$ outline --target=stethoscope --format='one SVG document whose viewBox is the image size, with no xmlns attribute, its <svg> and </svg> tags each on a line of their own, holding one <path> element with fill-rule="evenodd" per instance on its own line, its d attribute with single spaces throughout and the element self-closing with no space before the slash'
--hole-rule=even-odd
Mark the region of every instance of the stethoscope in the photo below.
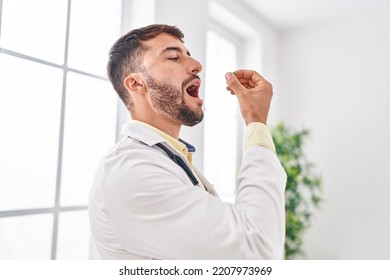
<svg viewBox="0 0 390 280">
<path fill-rule="evenodd" d="M 195 187 L 196 186 L 199 184 L 199 183 L 197 179 L 192 172 L 185 162 L 178 156 L 176 155 L 161 143 L 157 143 L 156 146 L 157 146 L 165 152 L 172 161 L 173 161 L 183 169 Z"/>
</svg>

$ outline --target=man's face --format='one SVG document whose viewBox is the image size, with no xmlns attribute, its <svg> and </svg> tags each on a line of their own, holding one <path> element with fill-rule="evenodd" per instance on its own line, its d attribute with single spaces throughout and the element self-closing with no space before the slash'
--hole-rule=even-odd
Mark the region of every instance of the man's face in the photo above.
<svg viewBox="0 0 390 280">
<path fill-rule="evenodd" d="M 201 108 L 203 101 L 199 98 L 198 91 L 201 83 L 198 74 L 202 68 L 201 64 L 190 56 L 187 50 L 181 41 L 167 34 L 164 33 L 144 43 L 150 48 L 145 51 L 143 62 L 143 75 L 148 89 L 151 106 L 159 113 L 171 120 L 183 125 L 192 126 L 200 122 L 203 118 L 203 112 Z"/>
</svg>

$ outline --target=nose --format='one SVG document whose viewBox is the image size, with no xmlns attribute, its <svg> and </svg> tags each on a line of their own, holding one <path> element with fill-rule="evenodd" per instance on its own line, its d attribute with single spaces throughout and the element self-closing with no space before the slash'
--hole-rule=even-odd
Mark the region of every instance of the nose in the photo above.
<svg viewBox="0 0 390 280">
<path fill-rule="evenodd" d="M 191 57 L 190 58 L 191 62 L 189 67 L 189 71 L 190 73 L 195 75 L 201 72 L 202 70 L 202 66 L 200 62 L 195 59 Z"/>
</svg>

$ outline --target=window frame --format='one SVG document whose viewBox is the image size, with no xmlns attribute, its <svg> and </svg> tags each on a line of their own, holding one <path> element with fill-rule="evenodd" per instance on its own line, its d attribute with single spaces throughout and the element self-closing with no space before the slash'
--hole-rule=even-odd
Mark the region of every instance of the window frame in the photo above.
<svg viewBox="0 0 390 280">
<path fill-rule="evenodd" d="M 63 154 L 64 141 L 65 119 L 65 115 L 67 92 L 67 77 L 70 72 L 99 80 L 108 81 L 107 77 L 68 67 L 69 41 L 72 0 L 67 0 L 66 23 L 65 39 L 64 43 L 65 45 L 62 64 L 55 63 L 8 49 L 1 47 L 1 35 L 3 15 L 3 0 L 0 0 L 0 54 L 40 64 L 62 70 L 61 104 L 60 113 L 59 137 L 57 157 L 56 179 L 54 189 L 55 197 L 54 202 L 52 207 L 38 208 L 15 209 L 9 210 L 0 210 L 0 219 L 7 218 L 26 216 L 44 214 L 53 214 L 52 234 L 50 259 L 54 261 L 57 257 L 57 253 L 59 230 L 59 217 L 61 213 L 79 211 L 87 211 L 89 205 L 61 206 L 60 202 Z M 122 118 L 120 109 L 122 106 L 119 99 L 116 111 L 116 131 L 115 140 L 118 140 L 118 136 L 120 132 L 120 128 L 119 123 Z M 122 13 L 121 21 L 123 25 L 124 18 Z M 118 33 L 122 32 L 121 27 L 119 27 Z M 123 7 L 125 0 L 120 2 Z"/>
</svg>

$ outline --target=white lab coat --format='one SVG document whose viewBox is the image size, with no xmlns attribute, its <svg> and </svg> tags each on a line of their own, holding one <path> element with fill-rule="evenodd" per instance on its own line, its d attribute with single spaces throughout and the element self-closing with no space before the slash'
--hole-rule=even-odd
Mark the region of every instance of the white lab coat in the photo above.
<svg viewBox="0 0 390 280">
<path fill-rule="evenodd" d="M 201 175 L 196 175 L 202 183 L 198 186 L 194 186 L 182 168 L 176 164 L 154 144 L 163 143 L 187 162 L 183 156 L 168 145 L 158 133 L 136 123 L 130 123 L 125 126 L 123 132 L 126 137 L 105 155 L 98 168 L 90 195 L 89 210 L 92 241 L 101 259 L 281 259 L 283 254 L 285 231 L 284 194 L 286 175 L 276 155 L 269 149 L 259 146 L 251 146 L 244 151 L 237 195 L 235 204 L 222 202 L 214 193 L 213 189 Z M 207 187 L 210 192 L 205 191 L 203 184 Z"/>
</svg>

